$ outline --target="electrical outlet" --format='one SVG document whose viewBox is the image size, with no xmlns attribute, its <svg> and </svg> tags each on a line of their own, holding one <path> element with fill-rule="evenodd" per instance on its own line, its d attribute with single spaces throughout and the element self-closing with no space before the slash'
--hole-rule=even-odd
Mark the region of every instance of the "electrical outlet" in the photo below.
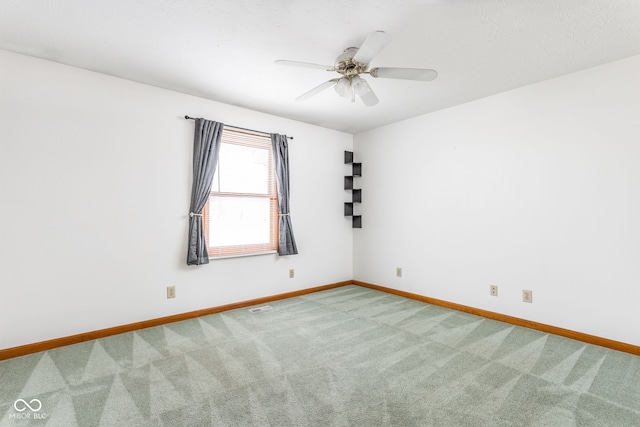
<svg viewBox="0 0 640 427">
<path fill-rule="evenodd" d="M 522 296 L 523 300 L 523 302 L 530 303 L 532 303 L 532 291 L 530 290 L 523 290 Z"/>
<path fill-rule="evenodd" d="M 498 286 L 496 285 L 490 285 L 490 295 L 493 296 L 498 296 Z"/>
<path fill-rule="evenodd" d="M 289 278 L 294 278 L 295 274 L 294 269 L 290 269 L 289 272 Z"/>
<path fill-rule="evenodd" d="M 175 286 L 167 286 L 166 291 L 167 295 L 167 299 L 175 298 L 176 296 Z"/>
<path fill-rule="evenodd" d="M 396 276 L 398 277 L 402 277 L 402 269 L 401 267 L 397 267 L 396 270 Z"/>
</svg>

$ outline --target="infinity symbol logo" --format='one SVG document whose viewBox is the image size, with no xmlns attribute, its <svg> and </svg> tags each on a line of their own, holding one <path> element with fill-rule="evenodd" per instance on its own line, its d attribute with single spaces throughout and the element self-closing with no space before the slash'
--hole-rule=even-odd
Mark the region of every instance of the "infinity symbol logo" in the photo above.
<svg viewBox="0 0 640 427">
<path fill-rule="evenodd" d="M 28 408 L 32 411 L 37 412 L 42 408 L 42 404 L 40 400 L 38 399 L 33 399 L 28 403 L 23 399 L 19 399 L 15 401 L 14 406 L 15 410 L 19 412 L 23 412 L 24 411 Z M 34 406 L 33 407 L 29 404 L 34 404 Z M 19 406 L 20 402 L 22 405 Z"/>
</svg>

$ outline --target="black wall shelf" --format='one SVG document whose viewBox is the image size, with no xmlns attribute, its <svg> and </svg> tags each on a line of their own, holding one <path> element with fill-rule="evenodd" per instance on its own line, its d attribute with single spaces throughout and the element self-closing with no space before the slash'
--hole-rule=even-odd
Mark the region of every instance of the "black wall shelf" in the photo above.
<svg viewBox="0 0 640 427">
<path fill-rule="evenodd" d="M 347 190 L 352 190 L 353 188 L 353 176 L 345 176 L 344 179 L 344 189 Z"/>
<path fill-rule="evenodd" d="M 362 201 L 362 190 L 360 189 L 353 189 L 352 192 L 352 202 L 357 203 L 361 203 Z"/>
<path fill-rule="evenodd" d="M 345 202 L 344 205 L 344 216 L 353 216 L 353 203 L 349 202 Z"/>
<path fill-rule="evenodd" d="M 354 162 L 353 152 L 345 151 L 344 154 L 344 164 L 351 164 L 351 171 L 352 175 L 344 176 L 344 189 L 352 192 L 351 202 L 344 202 L 344 216 L 350 216 L 352 219 L 352 228 L 362 228 L 362 219 L 361 215 L 354 215 L 354 203 L 361 203 L 362 199 L 362 190 L 360 189 L 354 188 L 354 177 L 362 177 L 362 164 L 360 163 Z"/>
<path fill-rule="evenodd" d="M 344 154 L 344 163 L 347 164 L 353 163 L 353 152 L 347 151 L 345 151 Z"/>
</svg>

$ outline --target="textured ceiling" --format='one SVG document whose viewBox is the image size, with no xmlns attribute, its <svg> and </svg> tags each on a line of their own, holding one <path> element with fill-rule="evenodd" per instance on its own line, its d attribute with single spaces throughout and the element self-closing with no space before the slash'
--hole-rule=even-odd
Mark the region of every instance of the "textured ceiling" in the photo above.
<svg viewBox="0 0 640 427">
<path fill-rule="evenodd" d="M 526 0 L 516 1 L 413 0 L 269 0 L 0 0 L 0 48 L 165 88 L 352 133 L 356 133 L 376 127 L 640 53 L 640 0 Z M 346 47 L 359 46 L 371 31 L 385 30 L 392 40 L 370 65 L 437 69 L 440 77 L 431 83 L 367 78 L 381 102 L 371 108 L 339 97 L 331 88 L 300 104 L 294 98 L 338 74 L 320 70 L 279 66 L 273 60 L 282 59 L 331 64 Z"/>
</svg>

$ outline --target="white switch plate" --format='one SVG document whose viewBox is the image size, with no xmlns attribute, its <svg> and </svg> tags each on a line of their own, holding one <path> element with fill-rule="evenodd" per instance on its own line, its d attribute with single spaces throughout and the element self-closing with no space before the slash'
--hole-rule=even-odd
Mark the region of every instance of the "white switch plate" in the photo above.
<svg viewBox="0 0 640 427">
<path fill-rule="evenodd" d="M 175 298 L 176 296 L 175 286 L 167 286 L 166 291 L 167 295 L 167 299 Z"/>
</svg>

